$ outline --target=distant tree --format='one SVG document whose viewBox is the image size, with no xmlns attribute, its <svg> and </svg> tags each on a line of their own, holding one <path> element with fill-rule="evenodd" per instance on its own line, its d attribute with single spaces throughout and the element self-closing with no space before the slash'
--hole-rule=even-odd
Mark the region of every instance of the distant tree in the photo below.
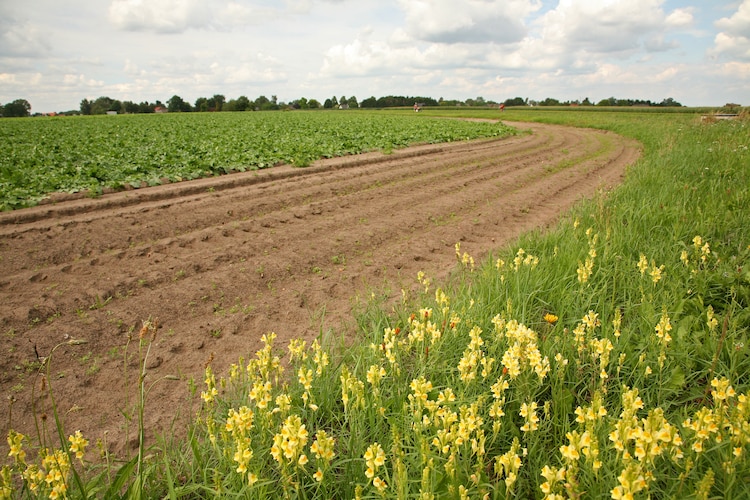
<svg viewBox="0 0 750 500">
<path fill-rule="evenodd" d="M 338 101 L 338 105 L 340 106 L 342 105 L 347 104 L 347 100 L 346 96 L 342 95 Z"/>
<path fill-rule="evenodd" d="M 189 102 L 184 101 L 182 98 L 174 94 L 167 102 L 167 108 L 169 112 L 188 112 L 192 111 L 192 107 Z"/>
<path fill-rule="evenodd" d="M 446 99 L 440 98 L 439 105 L 442 106 L 458 106 L 462 104 L 459 100 L 451 99 Z"/>
<path fill-rule="evenodd" d="M 526 105 L 526 101 L 521 97 L 517 97 L 513 98 L 505 99 L 504 103 L 506 107 L 515 106 L 522 106 Z"/>
<path fill-rule="evenodd" d="M 317 109 L 321 108 L 321 103 L 315 99 L 310 99 L 308 103 L 309 108 L 312 109 Z"/>
<path fill-rule="evenodd" d="M 617 104 L 617 100 L 614 96 L 609 98 L 600 100 L 597 104 L 597 106 L 616 106 Z"/>
<path fill-rule="evenodd" d="M 227 101 L 224 95 L 217 94 L 207 100 L 208 111 L 221 111 L 224 103 Z"/>
<path fill-rule="evenodd" d="M 243 95 L 236 99 L 236 110 L 239 111 L 245 111 L 251 109 L 252 104 L 249 99 L 249 98 Z"/>
<path fill-rule="evenodd" d="M 561 104 L 559 100 L 552 98 L 549 97 L 538 103 L 541 106 L 560 106 Z"/>
<path fill-rule="evenodd" d="M 667 99 L 662 100 L 659 106 L 666 107 L 682 107 L 682 104 L 676 101 L 671 97 L 665 98 Z"/>
<path fill-rule="evenodd" d="M 114 109 L 116 102 L 119 110 L 119 102 L 105 96 L 101 96 L 91 103 L 91 107 L 90 114 L 95 115 L 106 114 L 107 111 L 115 111 L 118 109 Z"/>
<path fill-rule="evenodd" d="M 3 117 L 29 117 L 31 109 L 31 104 L 27 100 L 23 99 L 17 99 L 12 102 L 5 104 L 2 108 L 2 113 L 1 113 Z"/>
<path fill-rule="evenodd" d="M 89 115 L 91 114 L 91 110 L 92 104 L 87 98 L 85 98 L 81 101 L 80 106 L 80 113 L 83 115 Z"/>
<path fill-rule="evenodd" d="M 138 104 L 138 112 L 146 114 L 150 113 L 154 113 L 155 105 L 146 101 L 144 101 Z"/>
<path fill-rule="evenodd" d="M 205 97 L 199 97 L 195 102 L 194 107 L 195 111 L 201 112 L 205 112 L 209 110 L 208 107 L 208 99 Z"/>
<path fill-rule="evenodd" d="M 374 96 L 370 96 L 372 97 L 367 98 L 360 102 L 360 107 L 365 108 L 376 108 L 377 106 L 377 100 Z"/>
<path fill-rule="evenodd" d="M 358 108 L 359 106 L 357 99 L 355 96 L 352 96 L 346 101 L 349 107 L 352 108 Z"/>
<path fill-rule="evenodd" d="M 139 112 L 139 108 L 138 104 L 137 104 L 132 101 L 123 101 L 121 107 L 122 111 L 125 113 L 133 114 Z"/>
<path fill-rule="evenodd" d="M 305 97 L 301 97 L 301 98 L 293 102 L 293 106 L 297 109 L 309 109 L 309 102 Z"/>
<path fill-rule="evenodd" d="M 268 105 L 270 105 L 270 101 L 266 96 L 262 95 L 257 98 L 254 102 L 255 109 L 260 110 L 266 109 Z"/>
</svg>

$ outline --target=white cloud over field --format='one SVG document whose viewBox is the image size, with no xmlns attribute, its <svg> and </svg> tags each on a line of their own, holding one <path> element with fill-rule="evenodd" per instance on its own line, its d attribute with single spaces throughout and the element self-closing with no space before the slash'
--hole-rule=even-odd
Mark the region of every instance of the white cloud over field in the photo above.
<svg viewBox="0 0 750 500">
<path fill-rule="evenodd" d="M 659 100 L 669 97 L 688 105 L 721 105 L 728 101 L 750 104 L 750 0 L 481 0 L 97 0 L 0 2 L 0 104 L 22 97 L 31 103 L 33 112 L 77 109 L 81 100 L 105 95 L 119 100 L 165 101 L 175 94 L 192 103 L 197 97 L 224 94 L 227 98 L 277 95 L 280 101 L 355 95 L 359 100 L 391 94 L 467 99 L 479 96 L 498 101 L 513 97 L 601 100 L 610 96 Z"/>
</svg>

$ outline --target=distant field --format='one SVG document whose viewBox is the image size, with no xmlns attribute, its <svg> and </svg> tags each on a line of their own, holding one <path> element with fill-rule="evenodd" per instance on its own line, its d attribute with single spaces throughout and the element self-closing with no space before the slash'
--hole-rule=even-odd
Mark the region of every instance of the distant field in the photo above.
<svg viewBox="0 0 750 500">
<path fill-rule="evenodd" d="M 106 188 L 138 187 L 143 183 L 154 186 L 166 179 L 172 182 L 238 171 L 263 169 L 281 163 L 305 166 L 317 159 L 378 150 L 386 151 L 416 143 L 437 143 L 509 134 L 511 130 L 498 124 L 427 119 L 424 115 L 401 116 L 377 112 L 207 113 L 16 119 L 0 120 L 0 210 L 10 210 L 34 205 L 50 193 L 88 190 L 95 194 Z"/>
</svg>

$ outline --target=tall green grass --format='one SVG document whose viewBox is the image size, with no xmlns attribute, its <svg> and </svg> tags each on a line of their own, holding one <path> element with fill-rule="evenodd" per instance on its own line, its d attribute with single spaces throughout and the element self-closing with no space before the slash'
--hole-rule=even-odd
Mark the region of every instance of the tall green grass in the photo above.
<svg viewBox="0 0 750 500">
<path fill-rule="evenodd" d="M 618 189 L 578 205 L 552 230 L 533 232 L 477 263 L 466 248 L 456 247 L 456 272 L 442 284 L 421 273 L 394 308 L 381 293 L 360 304 L 358 338 L 344 340 L 324 331 L 316 342 L 277 346 L 271 333 L 264 337 L 265 347 L 222 375 L 206 369 L 201 410 L 183 442 L 173 441 L 139 454 L 137 478 L 113 488 L 104 475 L 81 466 L 75 482 L 67 478 L 68 494 L 76 499 L 106 491 L 153 498 L 581 498 L 750 497 L 750 404 L 748 400 L 750 304 L 750 142 L 747 121 L 703 123 L 694 114 L 504 112 L 503 119 L 534 120 L 607 129 L 640 140 L 645 152 Z M 32 461 L 19 459 L 18 445 L 12 463 L 2 470 L 3 487 L 21 497 L 46 497 L 53 483 L 40 480 L 34 493 L 23 478 Z"/>
</svg>

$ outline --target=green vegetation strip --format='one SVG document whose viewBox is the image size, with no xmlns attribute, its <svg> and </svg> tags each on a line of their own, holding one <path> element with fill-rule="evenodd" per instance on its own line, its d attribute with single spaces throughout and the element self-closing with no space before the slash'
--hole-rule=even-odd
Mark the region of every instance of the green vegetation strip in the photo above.
<svg viewBox="0 0 750 500">
<path fill-rule="evenodd" d="M 402 116 L 373 112 L 346 111 L 342 112 L 210 113 L 9 119 L 0 121 L 0 209 L 9 210 L 34 205 L 51 193 L 88 191 L 93 195 L 100 194 L 103 188 L 119 189 L 186 180 L 238 171 L 256 170 L 284 163 L 300 166 L 307 166 L 314 160 L 378 150 L 385 152 L 418 143 L 436 143 L 512 134 L 510 129 L 499 124 L 438 120 L 412 115 Z"/>
<path fill-rule="evenodd" d="M 143 451 L 123 467 L 108 462 L 108 470 L 86 467 L 83 436 L 62 439 L 63 453 L 47 449 L 38 465 L 21 456 L 31 439 L 11 434 L 11 464 L 3 470 L 3 485 L 41 498 L 66 479 L 69 496 L 82 499 L 112 490 L 133 497 L 166 498 L 748 498 L 750 494 L 750 359 L 748 345 L 750 330 L 750 155 L 746 120 L 705 124 L 690 116 L 599 113 L 506 114 L 510 117 L 607 128 L 642 141 L 645 155 L 629 171 L 624 185 L 610 194 L 581 204 L 550 231 L 529 234 L 480 264 L 457 245 L 458 270 L 450 281 L 436 284 L 420 273 L 418 293 L 405 293 L 403 303 L 387 308 L 389 293 L 373 293 L 373 300 L 360 304 L 358 337 L 340 347 L 329 334 L 310 345 L 300 341 L 281 347 L 270 334 L 250 362 L 241 360 L 222 376 L 206 369 L 200 414 L 183 441 L 171 439 Z M 156 330 L 146 322 L 141 342 L 142 367 Z"/>
</svg>

